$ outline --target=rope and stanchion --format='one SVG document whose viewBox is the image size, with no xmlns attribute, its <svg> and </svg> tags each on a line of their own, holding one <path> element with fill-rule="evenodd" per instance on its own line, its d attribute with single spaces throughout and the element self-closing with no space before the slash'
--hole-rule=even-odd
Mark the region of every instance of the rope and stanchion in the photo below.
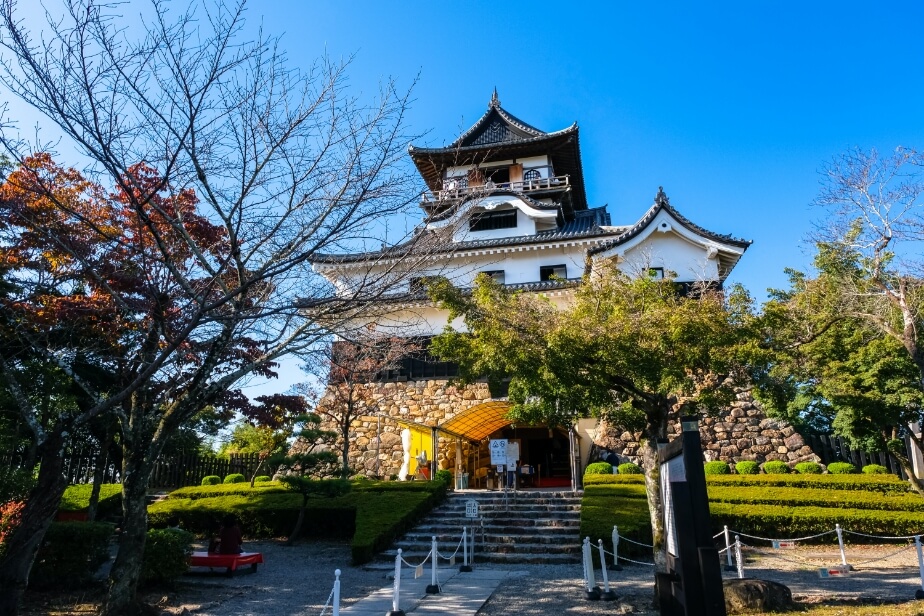
<svg viewBox="0 0 924 616">
<path fill-rule="evenodd" d="M 840 552 L 841 562 L 841 566 L 845 569 L 849 571 L 853 569 L 847 562 L 844 542 L 843 537 L 843 532 L 841 528 L 839 522 L 835 526 Z"/>
<path fill-rule="evenodd" d="M 405 616 L 405 612 L 400 609 L 400 597 L 401 575 L 402 549 L 398 548 L 395 563 L 394 580 L 393 589 L 392 610 L 387 612 L 386 616 Z"/>
<path fill-rule="evenodd" d="M 582 548 L 582 554 L 584 570 L 585 584 L 585 599 L 590 600 L 599 600 L 601 597 L 601 592 L 599 588 L 596 584 L 591 554 L 590 541 L 589 537 L 584 538 Z"/>
<path fill-rule="evenodd" d="M 336 568 L 335 573 L 335 580 L 330 594 L 326 602 L 321 611 L 320 616 L 324 616 L 328 608 L 331 607 L 333 616 L 339 616 L 340 608 L 340 580 L 341 570 Z"/>
<path fill-rule="evenodd" d="M 463 526 L 463 536 L 462 540 L 463 552 L 463 563 L 458 570 L 461 572 L 472 572 L 472 568 L 469 561 L 469 557 L 468 528 Z"/>
<path fill-rule="evenodd" d="M 921 581 L 921 587 L 915 591 L 915 599 L 920 600 L 924 599 L 924 552 L 922 549 L 921 535 L 915 535 L 915 544 Z"/>
<path fill-rule="evenodd" d="M 601 565 L 601 569 L 604 586 L 604 590 L 600 594 L 600 599 L 606 601 L 612 601 L 616 599 L 616 594 L 610 589 L 607 571 L 605 552 L 602 539 L 598 539 L 598 548 Z"/>
<path fill-rule="evenodd" d="M 613 556 L 614 554 L 613 562 L 610 568 L 615 571 L 620 571 L 623 569 L 619 563 L 618 550 L 619 540 L 619 536 L 618 527 L 614 524 L 612 534 Z"/>
<path fill-rule="evenodd" d="M 725 571 L 734 571 L 736 568 L 733 562 L 729 529 L 727 525 L 725 525 L 723 530 L 726 548 L 725 549 L 726 556 L 726 560 Z"/>
<path fill-rule="evenodd" d="M 437 555 L 438 553 L 436 536 L 432 536 L 431 552 L 430 555 L 432 557 L 431 562 L 431 583 L 426 587 L 425 592 L 428 594 L 437 594 L 441 591 L 437 579 L 437 562 L 438 560 Z"/>
<path fill-rule="evenodd" d="M 737 563 L 737 571 L 738 579 L 743 579 L 744 577 L 743 559 L 742 557 L 740 536 L 736 534 L 735 539 L 735 559 Z"/>
</svg>

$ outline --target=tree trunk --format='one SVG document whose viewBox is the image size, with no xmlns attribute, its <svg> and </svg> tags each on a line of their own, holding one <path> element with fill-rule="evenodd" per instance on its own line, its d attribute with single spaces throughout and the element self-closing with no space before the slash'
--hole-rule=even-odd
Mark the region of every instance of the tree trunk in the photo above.
<svg viewBox="0 0 924 616">
<path fill-rule="evenodd" d="M 651 428 L 645 430 L 645 440 L 640 450 L 642 464 L 645 475 L 645 485 L 652 533 L 653 555 L 656 572 L 666 572 L 666 562 L 664 528 L 664 513 L 660 490 L 660 469 L 658 459 L 658 440 L 657 431 L 653 436 Z"/>
<path fill-rule="evenodd" d="M 341 455 L 341 460 L 342 466 L 340 475 L 342 479 L 349 479 L 350 475 L 349 460 L 349 451 L 350 447 L 349 438 L 349 433 L 350 421 L 346 421 L 342 427 L 342 433 L 343 439 Z M 348 418 L 352 416 L 348 414 Z"/>
<path fill-rule="evenodd" d="M 306 507 L 307 509 L 308 495 L 303 493 L 303 501 L 297 519 L 295 526 L 290 536 L 285 543 L 286 546 L 292 546 L 301 533 Z"/>
<path fill-rule="evenodd" d="M 88 521 L 96 521 L 100 491 L 104 477 L 105 469 L 105 465 L 108 458 L 108 452 L 113 436 L 113 431 L 112 427 L 108 427 L 105 431 L 104 436 L 100 443 L 100 450 L 96 458 L 94 469 L 93 484 L 88 507 Z"/>
<path fill-rule="evenodd" d="M 18 613 L 18 605 L 27 586 L 31 568 L 45 535 L 57 512 L 63 494 L 67 486 L 67 482 L 63 475 L 62 436 L 56 433 L 50 435 L 42 447 L 41 463 L 37 484 L 28 497 L 22 516 L 21 522 L 11 534 L 6 542 L 5 556 L 0 561 L 0 587 L 4 592 L 0 593 L 0 616 L 11 616 Z"/>
<path fill-rule="evenodd" d="M 125 451 L 123 462 L 122 490 L 123 510 L 122 530 L 118 542 L 118 553 L 109 575 L 107 595 L 101 611 L 102 616 L 118 616 L 137 612 L 136 594 L 142 568 L 143 557 L 147 533 L 147 512 L 146 493 L 150 472 L 154 465 L 146 463 L 146 450 L 140 447 L 140 451 Z"/>
</svg>

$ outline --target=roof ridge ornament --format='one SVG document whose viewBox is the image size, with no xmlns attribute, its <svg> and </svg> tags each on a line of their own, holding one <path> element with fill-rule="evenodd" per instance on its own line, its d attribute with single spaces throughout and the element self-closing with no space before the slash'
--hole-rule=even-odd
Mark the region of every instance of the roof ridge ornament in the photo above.
<svg viewBox="0 0 924 616">
<path fill-rule="evenodd" d="M 500 107 L 501 105 L 498 96 L 497 88 L 495 85 L 493 92 L 492 97 L 489 103 L 489 108 Z"/>
<path fill-rule="evenodd" d="M 665 193 L 662 186 L 659 186 L 659 189 L 655 199 L 655 204 L 662 206 L 670 206 L 669 199 Z"/>
</svg>

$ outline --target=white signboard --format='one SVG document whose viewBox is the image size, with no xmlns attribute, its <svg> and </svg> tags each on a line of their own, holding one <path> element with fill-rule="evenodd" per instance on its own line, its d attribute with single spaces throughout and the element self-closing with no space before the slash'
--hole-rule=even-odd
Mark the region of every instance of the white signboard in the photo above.
<svg viewBox="0 0 924 616">
<path fill-rule="evenodd" d="M 673 458 L 667 462 L 660 465 L 660 473 L 662 500 L 664 511 L 664 529 L 668 553 L 678 557 L 678 549 L 677 532 L 674 519 L 673 498 L 670 482 L 677 482 L 686 481 L 683 459 L 682 455 Z"/>
<path fill-rule="evenodd" d="M 513 467 L 520 458 L 520 443 L 516 441 L 508 442 L 506 450 L 506 456 L 508 463 L 508 467 Z"/>
<path fill-rule="evenodd" d="M 478 501 L 473 499 L 466 500 L 466 510 L 465 514 L 466 518 L 478 518 L 479 510 Z"/>
<path fill-rule="evenodd" d="M 507 455 L 508 439 L 493 439 L 489 441 L 490 459 L 491 466 L 503 465 L 507 465 Z"/>
</svg>

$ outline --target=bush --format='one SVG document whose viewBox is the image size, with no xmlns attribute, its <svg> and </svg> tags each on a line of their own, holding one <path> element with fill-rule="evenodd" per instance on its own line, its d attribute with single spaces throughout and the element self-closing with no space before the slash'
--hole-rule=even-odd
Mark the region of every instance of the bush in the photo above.
<svg viewBox="0 0 924 616">
<path fill-rule="evenodd" d="M 217 485 L 221 483 L 221 477 L 214 475 L 210 475 L 202 478 L 201 485 L 204 486 Z"/>
<path fill-rule="evenodd" d="M 704 464 L 704 471 L 706 475 L 725 475 L 730 474 L 730 469 L 728 464 L 723 461 L 711 461 Z"/>
<path fill-rule="evenodd" d="M 255 483 L 262 483 L 271 482 L 272 480 L 273 479 L 269 476 L 263 475 L 259 476 L 256 476 L 254 480 Z"/>
<path fill-rule="evenodd" d="M 224 484 L 228 484 L 245 483 L 246 479 L 244 475 L 239 473 L 233 473 L 226 476 L 223 481 Z"/>
<path fill-rule="evenodd" d="M 583 481 L 584 485 L 617 484 L 623 484 L 644 485 L 645 481 L 644 475 L 618 474 L 611 474 L 607 475 L 585 475 Z"/>
<path fill-rule="evenodd" d="M 100 489 L 97 513 L 98 519 L 121 515 L 122 501 L 122 486 L 118 484 L 101 484 Z M 63 494 L 59 508 L 60 511 L 84 511 L 88 510 L 92 488 L 91 484 L 69 485 Z"/>
<path fill-rule="evenodd" d="M 436 482 L 441 482 L 447 486 L 452 485 L 453 481 L 453 474 L 450 470 L 442 469 L 437 471 L 434 478 Z"/>
<path fill-rule="evenodd" d="M 613 468 L 610 463 L 601 461 L 592 463 L 587 466 L 584 472 L 584 476 L 588 475 L 613 474 Z"/>
<path fill-rule="evenodd" d="M 640 475 L 644 474 L 643 469 L 638 465 L 630 462 L 621 464 L 617 467 L 617 471 L 619 474 L 632 475 Z"/>
<path fill-rule="evenodd" d="M 75 588 L 86 584 L 91 581 L 96 571 L 109 557 L 109 545 L 113 532 L 113 525 L 107 523 L 73 522 L 52 523 L 39 550 L 30 575 L 29 584 L 31 588 Z"/>
<path fill-rule="evenodd" d="M 876 464 L 870 464 L 862 467 L 862 473 L 868 475 L 881 475 L 890 474 L 889 470 L 884 466 Z"/>
<path fill-rule="evenodd" d="M 175 490 L 168 495 L 167 499 L 193 499 L 232 495 L 242 495 L 280 493 L 290 492 L 286 488 L 277 482 L 261 483 L 251 487 L 248 482 L 236 484 L 221 484 L 198 486 L 189 486 Z"/>
<path fill-rule="evenodd" d="M 822 474 L 822 467 L 817 463 L 809 461 L 804 461 L 806 462 L 801 462 L 795 465 L 795 469 L 797 473 L 802 474 Z"/>
<path fill-rule="evenodd" d="M 905 494 L 909 492 L 909 484 L 895 475 L 833 475 L 829 474 L 815 475 L 783 474 L 785 475 L 730 475 L 726 476 L 716 475 L 707 477 L 707 482 L 710 486 L 714 485 L 731 486 L 752 486 L 818 488 L 830 490 L 849 491 L 865 491 L 889 494 Z"/>
<path fill-rule="evenodd" d="M 18 469 L 7 467 L 0 467 L 0 503 L 4 503 L 15 500 L 24 500 L 35 484 L 35 480 L 31 473 Z"/>
<path fill-rule="evenodd" d="M 828 465 L 827 469 L 830 474 L 855 474 L 857 471 L 856 467 L 853 464 L 845 462 L 835 462 Z"/>
<path fill-rule="evenodd" d="M 191 545 L 194 537 L 191 533 L 177 529 L 148 530 L 144 553 L 141 576 L 142 582 L 167 583 L 172 581 L 188 570 L 188 558 L 193 552 Z"/>
<path fill-rule="evenodd" d="M 755 461 L 741 461 L 735 464 L 735 472 L 740 475 L 757 475 L 760 471 L 759 463 Z"/>
<path fill-rule="evenodd" d="M 763 471 L 767 474 L 787 474 L 790 472 L 790 468 L 787 463 L 776 460 L 768 461 L 763 464 Z"/>
<path fill-rule="evenodd" d="M 22 511 L 25 507 L 25 501 L 21 500 L 12 500 L 0 505 L 0 557 L 4 556 L 5 550 L 4 542 L 7 536 L 20 524 Z"/>
</svg>

